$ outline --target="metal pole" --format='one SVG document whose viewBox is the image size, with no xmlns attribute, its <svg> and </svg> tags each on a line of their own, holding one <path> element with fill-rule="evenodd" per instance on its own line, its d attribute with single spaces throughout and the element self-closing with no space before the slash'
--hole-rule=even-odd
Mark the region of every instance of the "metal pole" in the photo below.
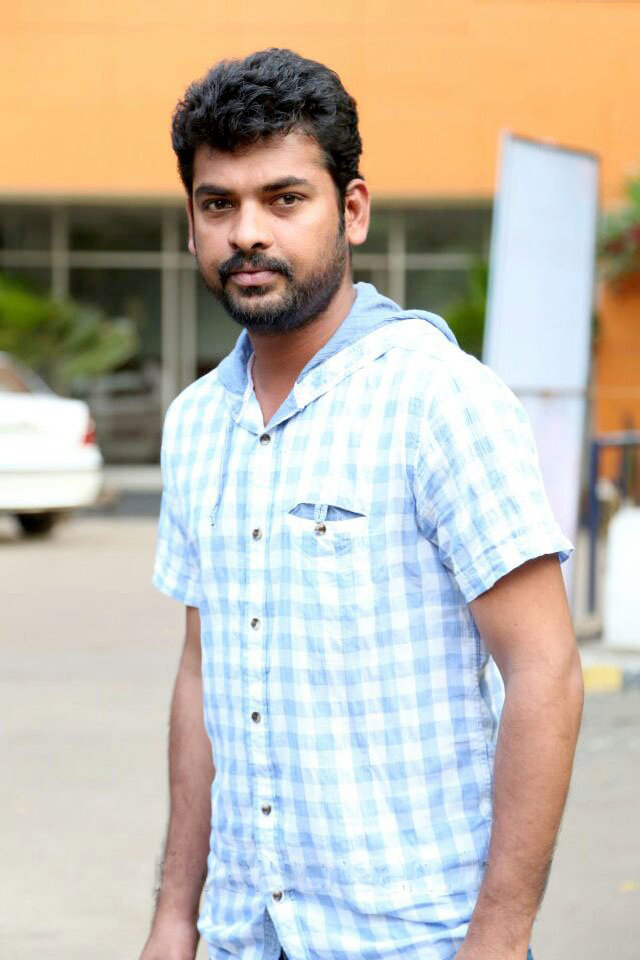
<svg viewBox="0 0 640 960">
<path fill-rule="evenodd" d="M 596 593 L 597 550 L 598 540 L 599 510 L 599 503 L 597 493 L 597 489 L 599 458 L 600 445 L 598 440 L 591 441 L 590 460 L 589 491 L 589 536 L 590 540 L 589 569 L 588 609 L 591 614 L 595 613 Z"/>
</svg>

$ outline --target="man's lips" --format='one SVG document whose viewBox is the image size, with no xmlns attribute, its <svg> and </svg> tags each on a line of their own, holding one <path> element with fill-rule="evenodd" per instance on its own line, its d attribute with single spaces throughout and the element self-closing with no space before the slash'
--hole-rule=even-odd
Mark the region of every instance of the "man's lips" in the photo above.
<svg viewBox="0 0 640 960">
<path fill-rule="evenodd" d="M 233 272 L 231 275 L 236 283 L 241 286 L 261 285 L 273 279 L 278 275 L 275 271 L 267 270 L 261 270 L 255 271 L 248 270 L 244 271 Z"/>
</svg>

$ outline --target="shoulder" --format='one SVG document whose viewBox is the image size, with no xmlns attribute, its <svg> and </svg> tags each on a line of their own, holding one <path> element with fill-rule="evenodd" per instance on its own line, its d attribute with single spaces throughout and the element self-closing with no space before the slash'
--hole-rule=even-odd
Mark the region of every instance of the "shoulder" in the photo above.
<svg viewBox="0 0 640 960">
<path fill-rule="evenodd" d="M 496 372 L 472 354 L 467 353 L 437 331 L 424 331 L 418 326 L 411 330 L 412 337 L 396 339 L 389 361 L 397 376 L 393 378 L 398 385 L 398 399 L 407 413 L 407 436 L 409 445 L 414 449 L 412 457 L 418 469 L 433 470 L 437 464 L 453 469 L 456 463 L 472 463 L 483 459 L 490 470 L 493 460 L 512 456 L 526 459 L 533 455 L 534 443 L 530 419 L 521 401 Z"/>
<path fill-rule="evenodd" d="M 217 369 L 214 369 L 185 388 L 170 404 L 165 415 L 162 436 L 162 462 L 179 463 L 190 460 L 202 441 L 221 419 L 219 415 L 220 405 L 224 403 L 224 390 L 218 378 Z"/>
<path fill-rule="evenodd" d="M 163 434 L 164 441 L 187 429 L 201 417 L 202 410 L 222 397 L 222 388 L 218 378 L 218 371 L 214 369 L 196 380 L 180 392 L 170 404 L 165 414 Z"/>
<path fill-rule="evenodd" d="M 496 407 L 513 409 L 522 420 L 525 416 L 521 402 L 496 372 L 472 354 L 467 353 L 430 324 L 419 318 L 409 319 L 397 323 L 392 345 L 387 355 L 387 363 L 401 371 L 405 388 L 409 390 L 418 410 L 426 415 L 430 411 L 441 409 L 444 415 L 469 407 L 495 412 Z"/>
<path fill-rule="evenodd" d="M 460 349 L 453 348 L 445 360 L 440 363 L 434 383 L 434 394 L 433 399 L 436 403 L 444 397 L 457 399 L 461 404 L 477 407 L 497 405 L 523 409 L 521 403 L 511 389 L 493 369 L 473 355 L 467 353 Z"/>
</svg>

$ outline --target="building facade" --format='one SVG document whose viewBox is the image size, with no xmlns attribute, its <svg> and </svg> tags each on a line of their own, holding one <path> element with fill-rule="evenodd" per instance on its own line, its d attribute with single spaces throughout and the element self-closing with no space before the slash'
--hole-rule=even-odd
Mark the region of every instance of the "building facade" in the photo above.
<svg viewBox="0 0 640 960">
<path fill-rule="evenodd" d="M 123 3 L 27 0 L 6 13 L 1 75 L 3 160 L 0 178 L 0 268 L 33 288 L 96 305 L 111 317 L 127 317 L 139 331 L 139 353 L 128 365 L 94 383 L 90 397 L 107 457 L 113 461 L 156 460 L 163 412 L 173 396 L 196 376 L 210 369 L 232 348 L 239 331 L 202 285 L 187 249 L 183 197 L 169 140 L 170 116 L 185 87 L 217 60 L 272 46 L 285 46 L 333 66 L 358 102 L 364 146 L 362 168 L 375 199 L 368 243 L 354 251 L 355 278 L 369 280 L 404 306 L 444 313 L 466 292 L 470 264 L 488 253 L 499 138 L 501 129 L 596 151 L 602 158 L 602 202 L 615 204 L 625 177 L 640 159 L 640 128 L 632 122 L 640 91 L 636 38 L 640 22 L 640 4 L 562 3 L 551 0 L 421 0 L 401 7 L 377 0 L 362 5 L 328 0 L 319 11 L 281 0 L 264 8 L 163 0 L 134 9 Z"/>
</svg>

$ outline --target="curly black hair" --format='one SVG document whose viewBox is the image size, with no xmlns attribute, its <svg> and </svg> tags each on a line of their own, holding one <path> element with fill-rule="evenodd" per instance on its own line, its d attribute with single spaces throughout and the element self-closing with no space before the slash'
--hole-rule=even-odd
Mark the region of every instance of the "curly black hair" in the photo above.
<svg viewBox="0 0 640 960">
<path fill-rule="evenodd" d="M 322 149 L 326 166 L 335 184 L 340 200 L 344 202 L 346 186 L 352 179 L 361 177 L 358 166 L 362 148 L 355 100 L 346 92 L 337 73 L 320 63 L 303 57 L 288 49 L 272 48 L 251 54 L 242 60 L 224 60 L 214 65 L 204 77 L 190 85 L 174 111 L 172 123 L 172 146 L 177 156 L 179 173 L 188 195 L 192 194 L 194 155 L 200 145 L 230 151 L 278 133 L 283 135 L 297 129 L 313 137 Z"/>
</svg>

